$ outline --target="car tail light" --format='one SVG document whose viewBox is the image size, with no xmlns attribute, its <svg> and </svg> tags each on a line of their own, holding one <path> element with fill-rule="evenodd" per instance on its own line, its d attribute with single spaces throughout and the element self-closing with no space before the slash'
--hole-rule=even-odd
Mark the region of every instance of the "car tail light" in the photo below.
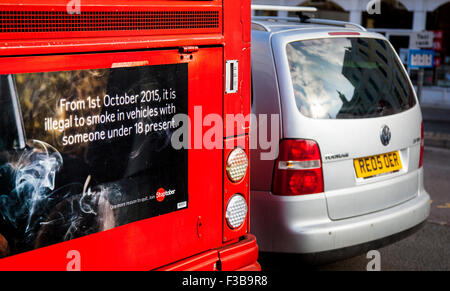
<svg viewBox="0 0 450 291">
<path fill-rule="evenodd" d="M 420 153 L 419 168 L 423 167 L 423 163 L 424 147 L 424 126 L 422 121 L 421 126 L 421 140 L 420 149 Z"/>
<path fill-rule="evenodd" d="M 311 140 L 284 140 L 280 143 L 278 160 L 276 160 L 274 178 L 272 188 L 272 192 L 277 195 L 305 195 L 309 194 L 320 193 L 324 191 L 324 187 L 321 158 L 319 148 L 316 142 Z"/>
</svg>

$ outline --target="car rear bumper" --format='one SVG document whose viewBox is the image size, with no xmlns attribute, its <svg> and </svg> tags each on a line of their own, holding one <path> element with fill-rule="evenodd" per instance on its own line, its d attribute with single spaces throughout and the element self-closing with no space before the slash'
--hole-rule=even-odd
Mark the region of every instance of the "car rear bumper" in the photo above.
<svg viewBox="0 0 450 291">
<path fill-rule="evenodd" d="M 340 220 L 331 220 L 327 212 L 327 206 L 325 196 L 321 194 L 294 197 L 276 196 L 268 192 L 252 191 L 251 198 L 252 211 L 251 224 L 252 233 L 257 236 L 260 250 L 266 252 L 295 253 L 306 254 L 323 252 L 341 249 L 379 240 L 411 229 L 425 221 L 429 214 L 430 208 L 430 197 L 421 184 L 417 196 L 401 204 L 377 212 Z"/>
<path fill-rule="evenodd" d="M 257 261 L 258 255 L 258 246 L 256 243 L 256 237 L 250 234 L 243 236 L 238 242 L 216 249 L 207 251 L 202 253 L 188 258 L 163 267 L 155 270 L 160 271 L 241 271 L 260 271 L 261 267 Z"/>
</svg>

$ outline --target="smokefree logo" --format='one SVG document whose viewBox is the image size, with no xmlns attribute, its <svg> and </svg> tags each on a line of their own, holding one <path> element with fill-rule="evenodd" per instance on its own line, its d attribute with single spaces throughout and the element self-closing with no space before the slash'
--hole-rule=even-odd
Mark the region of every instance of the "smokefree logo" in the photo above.
<svg viewBox="0 0 450 291">
<path fill-rule="evenodd" d="M 156 198 L 158 202 L 162 202 L 165 198 L 167 196 L 169 196 L 175 194 L 175 190 L 167 190 L 167 191 L 163 188 L 159 188 L 156 193 Z"/>
</svg>

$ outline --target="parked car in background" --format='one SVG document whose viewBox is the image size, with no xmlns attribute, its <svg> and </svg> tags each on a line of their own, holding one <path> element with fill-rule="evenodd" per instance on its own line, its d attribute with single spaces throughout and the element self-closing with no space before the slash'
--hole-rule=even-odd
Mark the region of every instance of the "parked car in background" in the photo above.
<svg viewBox="0 0 450 291">
<path fill-rule="evenodd" d="M 284 20 L 254 20 L 252 26 L 252 112 L 256 114 L 279 114 L 280 128 L 278 155 L 277 160 L 262 160 L 260 147 L 251 154 L 251 230 L 258 238 L 260 251 L 301 254 L 315 262 L 328 261 L 352 256 L 385 245 L 419 228 L 429 215 L 430 199 L 423 185 L 423 127 L 421 110 L 411 82 L 394 49 L 385 36 L 370 32 L 357 25 L 334 21 L 302 18 L 293 22 Z"/>
</svg>

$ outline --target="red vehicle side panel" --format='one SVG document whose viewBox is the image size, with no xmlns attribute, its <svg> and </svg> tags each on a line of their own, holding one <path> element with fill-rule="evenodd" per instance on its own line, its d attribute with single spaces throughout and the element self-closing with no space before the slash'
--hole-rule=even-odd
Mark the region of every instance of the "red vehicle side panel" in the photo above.
<svg viewBox="0 0 450 291">
<path fill-rule="evenodd" d="M 206 1 L 158 0 L 81 0 L 81 14 L 68 15 L 67 0 L 9 0 L 0 2 L 0 74 L 36 73 L 119 67 L 148 66 L 188 63 L 188 114 L 191 120 L 190 145 L 195 146 L 196 135 L 202 137 L 208 127 L 203 127 L 203 117 L 211 113 L 223 117 L 223 149 L 192 148 L 188 150 L 188 191 L 189 203 L 188 208 L 119 226 L 112 229 L 0 259 L 0 270 L 66 270 L 71 260 L 71 250 L 80 253 L 81 270 L 258 270 L 256 238 L 249 234 L 249 213 L 243 225 L 234 230 L 229 227 L 225 218 L 225 213 L 228 200 L 236 193 L 241 193 L 249 204 L 250 170 L 239 183 L 231 183 L 225 171 L 226 158 L 235 146 L 243 147 L 249 156 L 249 119 L 238 119 L 233 125 L 225 123 L 227 115 L 240 115 L 244 118 L 250 113 L 250 0 L 210 0 Z M 225 64 L 226 60 L 237 60 L 239 64 L 238 89 L 236 93 L 224 94 Z M 197 111 L 201 107 L 201 120 L 195 120 Z"/>
<path fill-rule="evenodd" d="M 221 209 L 222 201 L 221 193 L 222 189 L 222 150 L 193 149 L 188 151 L 189 181 L 188 185 L 189 199 L 189 207 L 186 209 L 140 221 L 77 239 L 10 257 L 0 260 L 0 269 L 33 269 L 56 270 L 64 269 L 69 260 L 65 257 L 70 250 L 77 250 L 81 255 L 83 270 L 113 269 L 151 269 L 201 252 L 208 249 L 216 248 L 221 245 L 222 213 Z M 7 73 L 57 71 L 87 68 L 107 68 L 116 63 L 139 62 L 147 61 L 149 65 L 183 62 L 189 62 L 189 115 L 194 116 L 194 106 L 202 106 L 203 114 L 214 113 L 219 115 L 222 110 L 221 98 L 222 86 L 222 48 L 203 48 L 194 54 L 192 59 L 186 58 L 181 59 L 178 50 L 119 53 L 87 54 L 82 56 L 74 55 L 4 58 L 0 60 L 2 74 Z M 199 237 L 197 227 L 199 216 L 202 220 L 202 236 Z M 207 78 L 209 82 L 201 82 Z"/>
</svg>

